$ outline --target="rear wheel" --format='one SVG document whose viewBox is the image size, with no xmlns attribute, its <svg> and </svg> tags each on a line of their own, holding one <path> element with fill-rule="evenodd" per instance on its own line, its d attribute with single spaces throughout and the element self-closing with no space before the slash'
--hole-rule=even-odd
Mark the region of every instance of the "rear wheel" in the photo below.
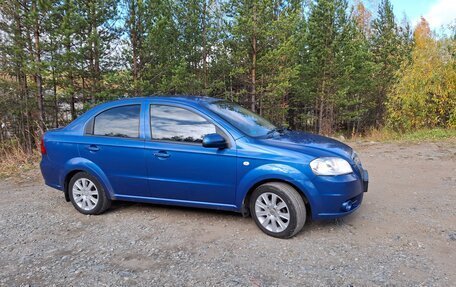
<svg viewBox="0 0 456 287">
<path fill-rule="evenodd" d="M 93 215 L 100 214 L 107 210 L 111 206 L 111 201 L 106 195 L 104 190 L 102 186 L 96 178 L 90 174 L 85 172 L 80 172 L 74 175 L 70 181 L 68 193 L 71 201 L 74 207 L 80 212 L 84 214 L 89 214 Z"/>
<path fill-rule="evenodd" d="M 279 238 L 289 238 L 295 235 L 303 228 L 306 218 L 306 208 L 303 200 L 299 193 L 292 187 L 286 183 L 278 182 L 274 182 L 261 185 L 253 192 L 250 201 L 250 211 L 255 222 L 262 231 L 271 236 Z"/>
</svg>

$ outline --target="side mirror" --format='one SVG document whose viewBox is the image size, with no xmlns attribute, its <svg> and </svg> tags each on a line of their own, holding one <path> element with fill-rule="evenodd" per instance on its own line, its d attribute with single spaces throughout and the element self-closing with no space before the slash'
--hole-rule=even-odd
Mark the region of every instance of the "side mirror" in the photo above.
<svg viewBox="0 0 456 287">
<path fill-rule="evenodd" d="M 216 148 L 223 149 L 228 147 L 227 143 L 224 137 L 223 138 L 220 134 L 214 133 L 210 134 L 208 134 L 203 137 L 203 141 L 202 143 L 203 147 L 212 148 Z"/>
</svg>

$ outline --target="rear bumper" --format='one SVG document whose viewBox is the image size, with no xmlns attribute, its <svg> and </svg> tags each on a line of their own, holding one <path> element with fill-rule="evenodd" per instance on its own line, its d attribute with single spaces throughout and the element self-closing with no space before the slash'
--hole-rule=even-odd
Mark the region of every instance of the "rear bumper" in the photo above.
<svg viewBox="0 0 456 287">
<path fill-rule="evenodd" d="M 51 187 L 59 190 L 63 190 L 62 186 L 59 183 L 59 174 L 58 170 L 55 169 L 53 165 L 51 165 L 47 159 L 47 158 L 43 157 L 40 163 L 40 168 L 45 184 Z"/>
<path fill-rule="evenodd" d="M 345 216 L 354 212 L 361 206 L 364 194 L 368 189 L 368 172 L 362 169 L 359 175 L 354 173 L 341 176 L 318 176 L 312 181 L 315 188 L 311 202 L 312 219 L 330 219 Z"/>
</svg>

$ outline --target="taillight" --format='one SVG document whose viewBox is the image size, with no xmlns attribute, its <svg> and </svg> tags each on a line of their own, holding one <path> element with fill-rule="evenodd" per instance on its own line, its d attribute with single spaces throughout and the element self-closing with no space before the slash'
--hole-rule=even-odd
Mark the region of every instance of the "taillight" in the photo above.
<svg viewBox="0 0 456 287">
<path fill-rule="evenodd" d="M 42 137 L 41 139 L 40 146 L 41 154 L 44 155 L 47 153 L 46 148 L 44 144 L 44 141 Z"/>
</svg>

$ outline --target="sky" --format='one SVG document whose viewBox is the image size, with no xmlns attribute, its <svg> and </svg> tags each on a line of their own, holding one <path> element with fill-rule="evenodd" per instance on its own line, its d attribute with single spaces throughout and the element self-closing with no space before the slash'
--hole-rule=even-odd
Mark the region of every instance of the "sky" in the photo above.
<svg viewBox="0 0 456 287">
<path fill-rule="evenodd" d="M 401 21 L 405 13 L 408 19 L 414 27 L 419 22 L 421 15 L 429 22 L 431 29 L 439 29 L 442 25 L 446 25 L 456 21 L 456 0 L 391 0 L 395 14 L 399 21 Z M 377 1 L 368 1 L 372 3 Z"/>
</svg>

